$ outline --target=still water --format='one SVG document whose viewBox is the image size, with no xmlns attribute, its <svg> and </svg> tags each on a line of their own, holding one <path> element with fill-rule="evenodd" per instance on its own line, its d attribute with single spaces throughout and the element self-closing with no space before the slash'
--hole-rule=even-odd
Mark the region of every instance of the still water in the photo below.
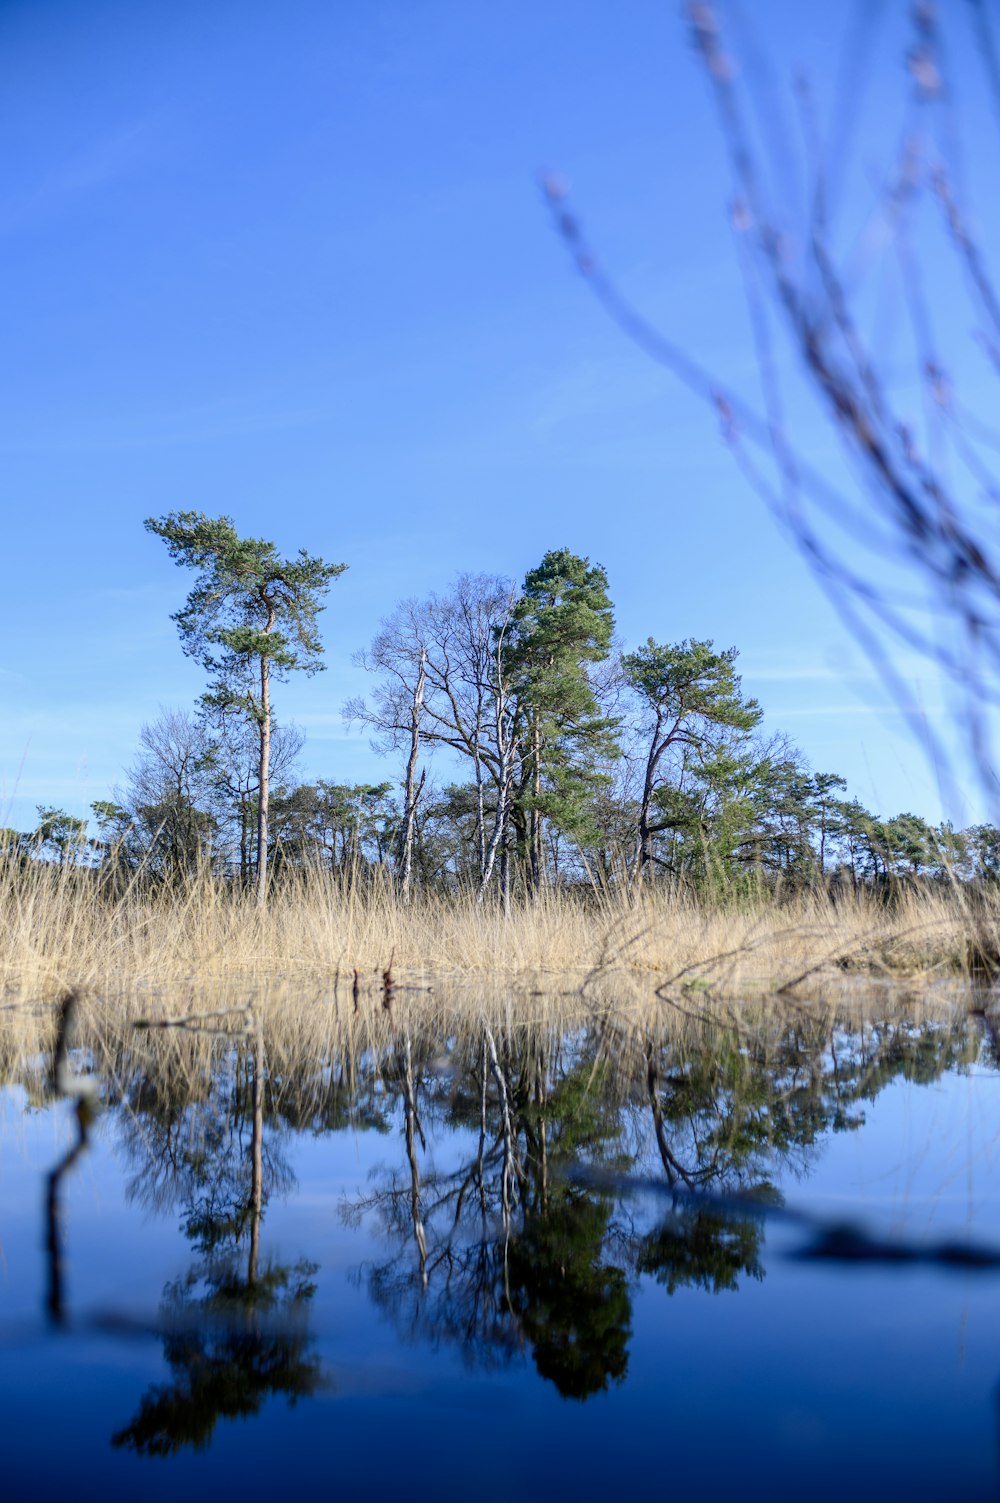
<svg viewBox="0 0 1000 1503">
<path fill-rule="evenodd" d="M 8 1051 L 0 1095 L 0 1471 L 5 1497 L 197 1497 L 299 1485 L 411 1499 L 609 1498 L 636 1487 L 734 1497 L 997 1497 L 1000 1493 L 1000 1081 L 996 1034 L 981 998 L 914 1004 L 890 995 L 819 1006 L 664 1005 L 639 1017 L 607 1005 L 580 1016 L 539 1007 L 531 1023 L 510 1006 L 404 1004 L 332 1023 L 327 1002 L 289 1024 L 149 1030 L 81 1021 L 56 1082 L 52 1050 Z"/>
</svg>

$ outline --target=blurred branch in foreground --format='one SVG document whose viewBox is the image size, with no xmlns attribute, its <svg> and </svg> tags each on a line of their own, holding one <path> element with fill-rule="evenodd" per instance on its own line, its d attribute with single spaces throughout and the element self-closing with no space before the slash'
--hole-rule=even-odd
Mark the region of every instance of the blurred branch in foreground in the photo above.
<svg viewBox="0 0 1000 1503">
<path fill-rule="evenodd" d="M 756 400 L 732 389 L 639 310 L 601 267 L 556 178 L 543 186 L 558 231 L 598 301 L 633 342 L 717 410 L 725 440 L 743 473 L 805 558 L 832 603 L 868 654 L 942 776 L 967 756 L 991 800 L 997 793 L 994 750 L 1000 683 L 1000 566 L 993 537 L 1000 494 L 1000 430 L 978 414 L 994 405 L 1000 372 L 1000 293 L 971 210 L 968 167 L 987 154 L 986 131 L 1000 127 L 1000 46 L 987 0 L 948 9 L 943 27 L 932 5 L 920 2 L 909 12 L 861 3 L 846 39 L 824 129 L 813 88 L 800 77 L 786 103 L 768 79 L 767 57 L 734 4 L 692 3 L 685 8 L 694 44 L 712 90 L 734 180 L 731 215 L 759 378 Z M 939 672 L 952 691 L 959 754 L 938 737 L 908 689 L 897 658 L 902 646 Z M 884 98 L 875 117 L 863 98 L 880 26 L 899 23 L 900 126 L 890 131 Z M 975 160 L 966 161 L 961 142 L 960 109 L 976 113 Z M 816 455 L 816 409 L 843 462 Z M 892 313 L 898 315 L 902 353 L 886 334 Z M 872 185 L 869 158 L 889 157 Z M 978 65 L 954 62 L 964 51 L 976 54 Z"/>
</svg>

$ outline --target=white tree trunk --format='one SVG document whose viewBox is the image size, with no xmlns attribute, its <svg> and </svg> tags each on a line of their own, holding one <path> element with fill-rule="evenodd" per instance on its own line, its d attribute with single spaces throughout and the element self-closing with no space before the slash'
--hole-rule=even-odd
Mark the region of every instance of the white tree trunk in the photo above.
<svg viewBox="0 0 1000 1503">
<path fill-rule="evenodd" d="M 411 707 L 411 739 L 405 779 L 403 820 L 400 835 L 400 890 L 404 903 L 409 901 L 411 888 L 413 835 L 416 806 L 424 780 L 423 775 L 417 783 L 416 772 L 419 751 L 420 725 L 426 681 L 426 649 L 421 648 L 419 670 Z"/>
</svg>

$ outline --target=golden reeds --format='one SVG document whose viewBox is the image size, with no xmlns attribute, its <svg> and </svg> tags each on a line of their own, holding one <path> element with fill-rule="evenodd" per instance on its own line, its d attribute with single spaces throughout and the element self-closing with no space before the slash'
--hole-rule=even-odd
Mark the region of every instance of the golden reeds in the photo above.
<svg viewBox="0 0 1000 1503">
<path fill-rule="evenodd" d="M 575 897 L 552 892 L 508 915 L 468 898 L 421 897 L 404 905 L 389 887 L 355 891 L 319 874 L 277 885 L 266 909 L 207 872 L 174 889 L 157 891 L 138 883 L 117 894 L 104 890 L 94 875 L 68 865 L 23 867 L 0 858 L 0 970 L 5 998 L 50 1000 L 70 987 L 110 996 L 214 995 L 241 989 L 245 997 L 281 982 L 366 996 L 392 986 L 419 986 L 435 981 L 494 983 L 526 994 L 563 990 L 585 995 L 599 987 L 709 991 L 717 995 L 742 996 L 797 989 L 800 994 L 849 973 L 931 978 L 974 972 L 983 956 L 998 955 L 1000 904 L 956 887 L 902 891 L 890 906 L 859 893 L 807 893 L 780 901 L 768 896 L 728 906 L 650 892 L 637 901 L 625 893 Z"/>
</svg>

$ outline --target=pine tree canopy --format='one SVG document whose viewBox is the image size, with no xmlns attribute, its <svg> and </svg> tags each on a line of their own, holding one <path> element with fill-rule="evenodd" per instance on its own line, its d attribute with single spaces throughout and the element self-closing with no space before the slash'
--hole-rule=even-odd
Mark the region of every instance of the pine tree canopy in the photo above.
<svg viewBox="0 0 1000 1503">
<path fill-rule="evenodd" d="M 302 550 L 292 559 L 282 559 L 274 543 L 258 538 L 240 538 L 230 517 L 209 518 L 202 513 L 183 511 L 145 520 L 145 528 L 164 540 L 175 563 L 200 571 L 183 608 L 174 615 L 185 652 L 224 682 L 253 662 L 265 658 L 276 678 L 295 668 L 312 674 L 323 669 L 317 619 L 328 584 L 345 570 L 345 564 L 328 564 Z"/>
</svg>

